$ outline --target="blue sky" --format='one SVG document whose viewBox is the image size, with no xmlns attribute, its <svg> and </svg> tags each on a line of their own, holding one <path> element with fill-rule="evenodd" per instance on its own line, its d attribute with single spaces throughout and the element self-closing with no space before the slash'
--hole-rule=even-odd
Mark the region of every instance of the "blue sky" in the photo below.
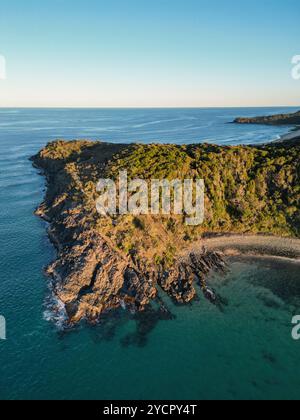
<svg viewBox="0 0 300 420">
<path fill-rule="evenodd" d="M 177 0 L 0 0 L 0 54 L 5 56 L 7 64 L 7 79 L 0 82 L 0 106 L 148 107 L 241 106 L 300 105 L 300 82 L 291 78 L 292 57 L 300 54 L 300 1 L 293 0 Z"/>
</svg>

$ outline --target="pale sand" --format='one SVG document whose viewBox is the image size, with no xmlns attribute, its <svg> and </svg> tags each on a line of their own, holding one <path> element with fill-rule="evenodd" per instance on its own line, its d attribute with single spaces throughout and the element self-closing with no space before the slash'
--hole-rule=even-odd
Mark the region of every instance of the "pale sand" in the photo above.
<svg viewBox="0 0 300 420">
<path fill-rule="evenodd" d="M 300 239 L 296 239 L 279 237 L 254 235 L 224 235 L 222 236 L 201 240 L 200 245 L 208 250 L 220 251 L 227 255 L 247 255 L 268 256 L 285 258 L 289 258 L 300 262 Z M 194 244 L 193 249 L 197 248 Z"/>
</svg>

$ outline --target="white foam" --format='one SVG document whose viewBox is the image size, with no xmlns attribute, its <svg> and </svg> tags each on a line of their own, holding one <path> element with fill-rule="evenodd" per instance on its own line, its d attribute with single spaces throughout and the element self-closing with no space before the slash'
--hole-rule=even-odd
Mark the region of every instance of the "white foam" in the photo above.
<svg viewBox="0 0 300 420">
<path fill-rule="evenodd" d="M 64 303 L 51 291 L 50 295 L 47 298 L 45 302 L 46 309 L 43 314 L 43 318 L 48 322 L 54 323 L 56 327 L 61 330 L 65 329 L 68 318 L 65 307 Z"/>
</svg>

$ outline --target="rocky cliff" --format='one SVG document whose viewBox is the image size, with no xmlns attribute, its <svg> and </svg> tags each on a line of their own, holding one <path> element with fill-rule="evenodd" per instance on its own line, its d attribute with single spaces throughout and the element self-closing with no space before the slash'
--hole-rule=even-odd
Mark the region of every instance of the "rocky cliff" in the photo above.
<svg viewBox="0 0 300 420">
<path fill-rule="evenodd" d="M 206 284 L 206 275 L 213 269 L 223 270 L 225 266 L 222 254 L 201 248 L 201 237 L 222 232 L 263 233 L 299 237 L 300 230 L 299 199 L 300 195 L 299 144 L 270 145 L 258 148 L 250 147 L 222 147 L 211 145 L 176 146 L 172 145 L 116 145 L 96 142 L 80 141 L 67 142 L 57 141 L 49 144 L 32 159 L 34 166 L 40 169 L 47 179 L 47 193 L 36 213 L 49 223 L 48 234 L 57 249 L 57 259 L 45 270 L 52 280 L 54 294 L 65 307 L 68 323 L 75 323 L 84 318 L 94 322 L 104 313 L 114 308 L 122 307 L 134 312 L 144 310 L 153 301 L 160 302 L 157 290 L 161 289 L 179 303 L 188 303 L 196 297 L 195 282 L 200 285 L 206 298 L 217 304 L 217 298 Z M 191 227 L 185 225 L 183 216 L 136 216 L 100 217 L 96 210 L 96 182 L 103 177 L 116 178 L 120 169 L 127 169 L 130 178 L 138 177 L 146 179 L 203 178 L 206 183 L 206 219 L 202 226 Z M 184 252 L 193 242 L 197 243 L 197 252 Z"/>
</svg>

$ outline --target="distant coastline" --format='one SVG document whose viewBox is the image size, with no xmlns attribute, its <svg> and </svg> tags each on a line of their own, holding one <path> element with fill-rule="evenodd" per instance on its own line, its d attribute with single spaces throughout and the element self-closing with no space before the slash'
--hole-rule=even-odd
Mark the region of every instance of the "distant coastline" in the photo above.
<svg viewBox="0 0 300 420">
<path fill-rule="evenodd" d="M 281 138 L 277 141 L 275 142 L 283 143 L 288 141 L 289 142 L 296 142 L 300 141 L 300 128 L 299 130 L 297 126 L 297 128 L 295 128 L 289 133 L 285 135 L 281 136 Z"/>
<path fill-rule="evenodd" d="M 266 116 L 252 117 L 239 117 L 234 120 L 234 123 L 239 124 L 251 124 L 274 125 L 281 125 L 300 126 L 300 111 L 298 111 L 294 113 L 284 114 L 275 114 Z"/>
<path fill-rule="evenodd" d="M 293 127 L 290 132 L 286 134 L 281 136 L 280 139 L 274 142 L 283 143 L 287 141 L 293 142 L 300 140 L 300 111 L 296 111 L 298 112 L 287 114 L 276 114 L 267 116 L 251 117 L 239 117 L 234 120 L 233 123 L 238 124 L 266 125 L 281 126 L 289 126 Z"/>
</svg>

